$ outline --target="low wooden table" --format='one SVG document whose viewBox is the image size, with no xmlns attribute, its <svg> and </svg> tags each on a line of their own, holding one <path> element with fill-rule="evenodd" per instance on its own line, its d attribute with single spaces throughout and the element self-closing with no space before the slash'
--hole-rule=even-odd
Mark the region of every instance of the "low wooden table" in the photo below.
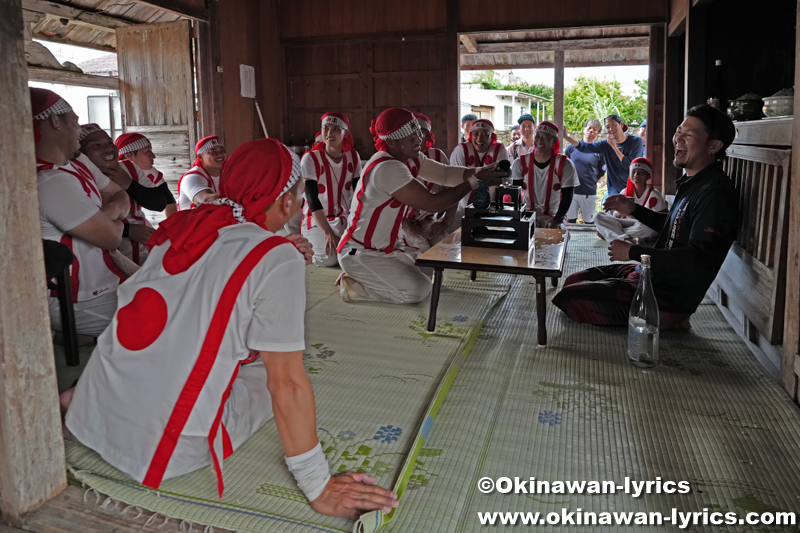
<svg viewBox="0 0 800 533">
<path fill-rule="evenodd" d="M 435 269 L 427 331 L 434 331 L 436 326 L 436 316 L 444 269 L 471 270 L 473 279 L 477 271 L 505 273 L 532 276 L 536 279 L 537 295 L 538 345 L 545 346 L 547 342 L 546 321 L 546 293 L 545 278 L 551 278 L 555 287 L 558 278 L 562 276 L 568 235 L 567 230 L 536 228 L 529 251 L 461 246 L 461 229 L 457 230 L 417 258 L 416 265 L 420 267 L 429 267 Z"/>
</svg>

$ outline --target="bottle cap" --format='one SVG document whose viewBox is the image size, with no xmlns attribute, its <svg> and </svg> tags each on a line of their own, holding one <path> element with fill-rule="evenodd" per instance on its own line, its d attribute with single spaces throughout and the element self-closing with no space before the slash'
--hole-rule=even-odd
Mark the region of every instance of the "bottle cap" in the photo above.
<svg viewBox="0 0 800 533">
<path fill-rule="evenodd" d="M 642 254 L 641 257 L 642 263 L 644 263 L 649 264 L 651 256 L 646 254 Z"/>
</svg>

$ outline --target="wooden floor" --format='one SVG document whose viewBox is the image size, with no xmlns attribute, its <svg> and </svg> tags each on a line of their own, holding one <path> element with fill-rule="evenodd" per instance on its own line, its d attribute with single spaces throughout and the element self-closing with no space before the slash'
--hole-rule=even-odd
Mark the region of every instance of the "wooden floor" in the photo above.
<svg viewBox="0 0 800 533">
<path fill-rule="evenodd" d="M 149 526 L 144 525 L 153 513 L 145 512 L 138 519 L 134 519 L 136 512 L 129 512 L 123 518 L 119 511 L 100 512 L 99 506 L 95 505 L 95 497 L 89 495 L 84 503 L 85 489 L 70 485 L 65 491 L 48 502 L 38 510 L 22 518 L 19 522 L 12 525 L 2 525 L 7 522 L 0 516 L 0 533 L 19 533 L 23 532 L 52 533 L 180 533 L 188 530 L 187 526 L 181 527 L 181 521 L 172 519 L 162 527 L 164 519 L 159 517 Z M 215 533 L 233 533 L 228 530 L 214 528 Z M 204 527 L 195 525 L 194 530 L 202 531 Z"/>
</svg>

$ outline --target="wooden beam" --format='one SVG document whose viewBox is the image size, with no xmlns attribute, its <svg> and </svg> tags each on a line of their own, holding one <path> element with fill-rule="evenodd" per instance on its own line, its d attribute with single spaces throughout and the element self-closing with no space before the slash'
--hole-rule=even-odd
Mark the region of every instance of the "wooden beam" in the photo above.
<svg viewBox="0 0 800 533">
<path fill-rule="evenodd" d="M 73 41 L 67 38 L 54 35 L 53 36 L 40 33 L 34 33 L 32 37 L 37 40 L 82 47 L 111 53 L 116 53 L 116 47 L 97 45 L 92 43 L 86 42 Z"/>
<path fill-rule="evenodd" d="M 646 138 L 646 156 L 652 163 L 653 174 L 651 179 L 653 186 L 663 191 L 664 161 L 664 144 L 665 140 L 664 121 L 664 98 L 666 39 L 666 29 L 665 24 L 651 26 L 649 54 L 650 58 L 648 88 L 648 97 Z"/>
<path fill-rule="evenodd" d="M 792 156 L 789 190 L 789 221 L 788 248 L 786 268 L 786 298 L 784 324 L 782 372 L 782 386 L 797 402 L 797 392 L 800 385 L 798 378 L 800 362 L 800 157 L 796 157 L 800 152 L 800 120 L 794 120 L 793 125 Z M 795 77 L 795 84 L 800 83 L 800 34 L 796 34 Z M 800 106 L 800 91 L 794 97 L 795 106 Z M 797 3 L 797 23 L 800 23 L 800 0 Z"/>
<path fill-rule="evenodd" d="M 474 54 L 478 52 L 478 47 L 476 42 L 474 38 L 467 34 L 461 34 L 459 37 L 462 42 L 469 53 Z"/>
<path fill-rule="evenodd" d="M 131 22 L 115 17 L 91 11 L 88 11 L 45 0 L 22 0 L 23 8 L 28 10 L 42 13 L 54 16 L 58 18 L 64 18 L 76 23 L 80 23 L 91 26 L 112 31 L 117 28 L 131 25 Z"/>
<path fill-rule="evenodd" d="M 670 20 L 668 28 L 668 37 L 674 37 L 682 34 L 685 30 L 685 25 L 689 7 L 689 0 L 670 0 Z"/>
<path fill-rule="evenodd" d="M 119 79 L 115 77 L 99 76 L 62 70 L 57 70 L 35 67 L 29 67 L 29 80 L 34 81 L 96 88 L 114 90 L 120 90 L 120 83 Z"/>
<path fill-rule="evenodd" d="M 460 140 L 460 79 L 459 56 L 460 52 L 458 27 L 459 23 L 459 0 L 446 0 L 446 37 L 445 54 L 447 58 L 445 78 L 447 96 L 446 100 L 447 104 L 447 145 L 448 153 L 455 148 Z"/>
<path fill-rule="evenodd" d="M 685 99 L 684 104 L 686 109 L 704 103 L 707 97 L 705 87 L 705 63 L 707 16 L 707 7 L 694 7 L 689 10 L 686 20 L 685 75 L 684 83 L 685 91 Z"/>
<path fill-rule="evenodd" d="M 564 128 L 564 90 L 565 86 L 564 79 L 564 71 L 565 67 L 563 50 L 559 50 L 554 53 L 554 86 L 553 109 L 553 118 L 555 123 L 559 129 L 559 141 L 563 146 Z"/>
<path fill-rule="evenodd" d="M 207 6 L 207 2 L 205 3 L 206 7 L 200 8 L 192 3 L 178 0 L 132 0 L 136 3 L 149 6 L 181 16 L 207 22 L 210 20 L 209 15 L 209 10 Z"/>
<path fill-rule="evenodd" d="M 34 509 L 66 488 L 66 470 L 49 315 L 45 293 L 45 275 L 38 209 L 34 145 L 23 140 L 33 139 L 30 99 L 24 47 L 21 0 L 4 0 L 0 5 L 0 55 L 5 63 L 5 73 L 0 78 L 0 113 L 5 125 L 0 130 L 0 145 L 8 147 L 0 172 L 0 234 L 0 286 L 4 287 L 0 305 L 0 511 L 5 520 L 13 520 Z"/>
<path fill-rule="evenodd" d="M 685 110 L 683 89 L 684 61 L 685 56 L 684 51 L 685 39 L 681 36 L 678 37 L 668 37 L 666 50 L 664 80 L 664 153 L 663 180 L 661 192 L 665 194 L 674 194 L 676 190 L 675 184 L 680 172 L 671 164 L 674 159 L 674 146 L 672 142 L 672 137 L 678 126 L 682 121 Z"/>
<path fill-rule="evenodd" d="M 494 53 L 537 52 L 605 49 L 645 48 L 649 47 L 649 37 L 644 35 L 639 37 L 615 37 L 591 39 L 580 39 L 553 41 L 540 41 L 493 43 L 480 43 L 476 45 L 480 52 L 485 54 Z M 462 34 L 462 42 L 466 35 Z M 474 52 L 469 52 L 475 54 L 478 50 Z"/>
</svg>

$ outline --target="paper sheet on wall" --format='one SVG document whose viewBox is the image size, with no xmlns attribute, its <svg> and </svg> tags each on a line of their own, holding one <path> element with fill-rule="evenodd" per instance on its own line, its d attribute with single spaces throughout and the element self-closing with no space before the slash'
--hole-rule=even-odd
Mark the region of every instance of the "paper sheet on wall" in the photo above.
<svg viewBox="0 0 800 533">
<path fill-rule="evenodd" d="M 256 98 L 255 77 L 255 68 L 252 66 L 241 64 L 240 67 L 240 74 L 241 96 L 248 98 Z"/>
</svg>

